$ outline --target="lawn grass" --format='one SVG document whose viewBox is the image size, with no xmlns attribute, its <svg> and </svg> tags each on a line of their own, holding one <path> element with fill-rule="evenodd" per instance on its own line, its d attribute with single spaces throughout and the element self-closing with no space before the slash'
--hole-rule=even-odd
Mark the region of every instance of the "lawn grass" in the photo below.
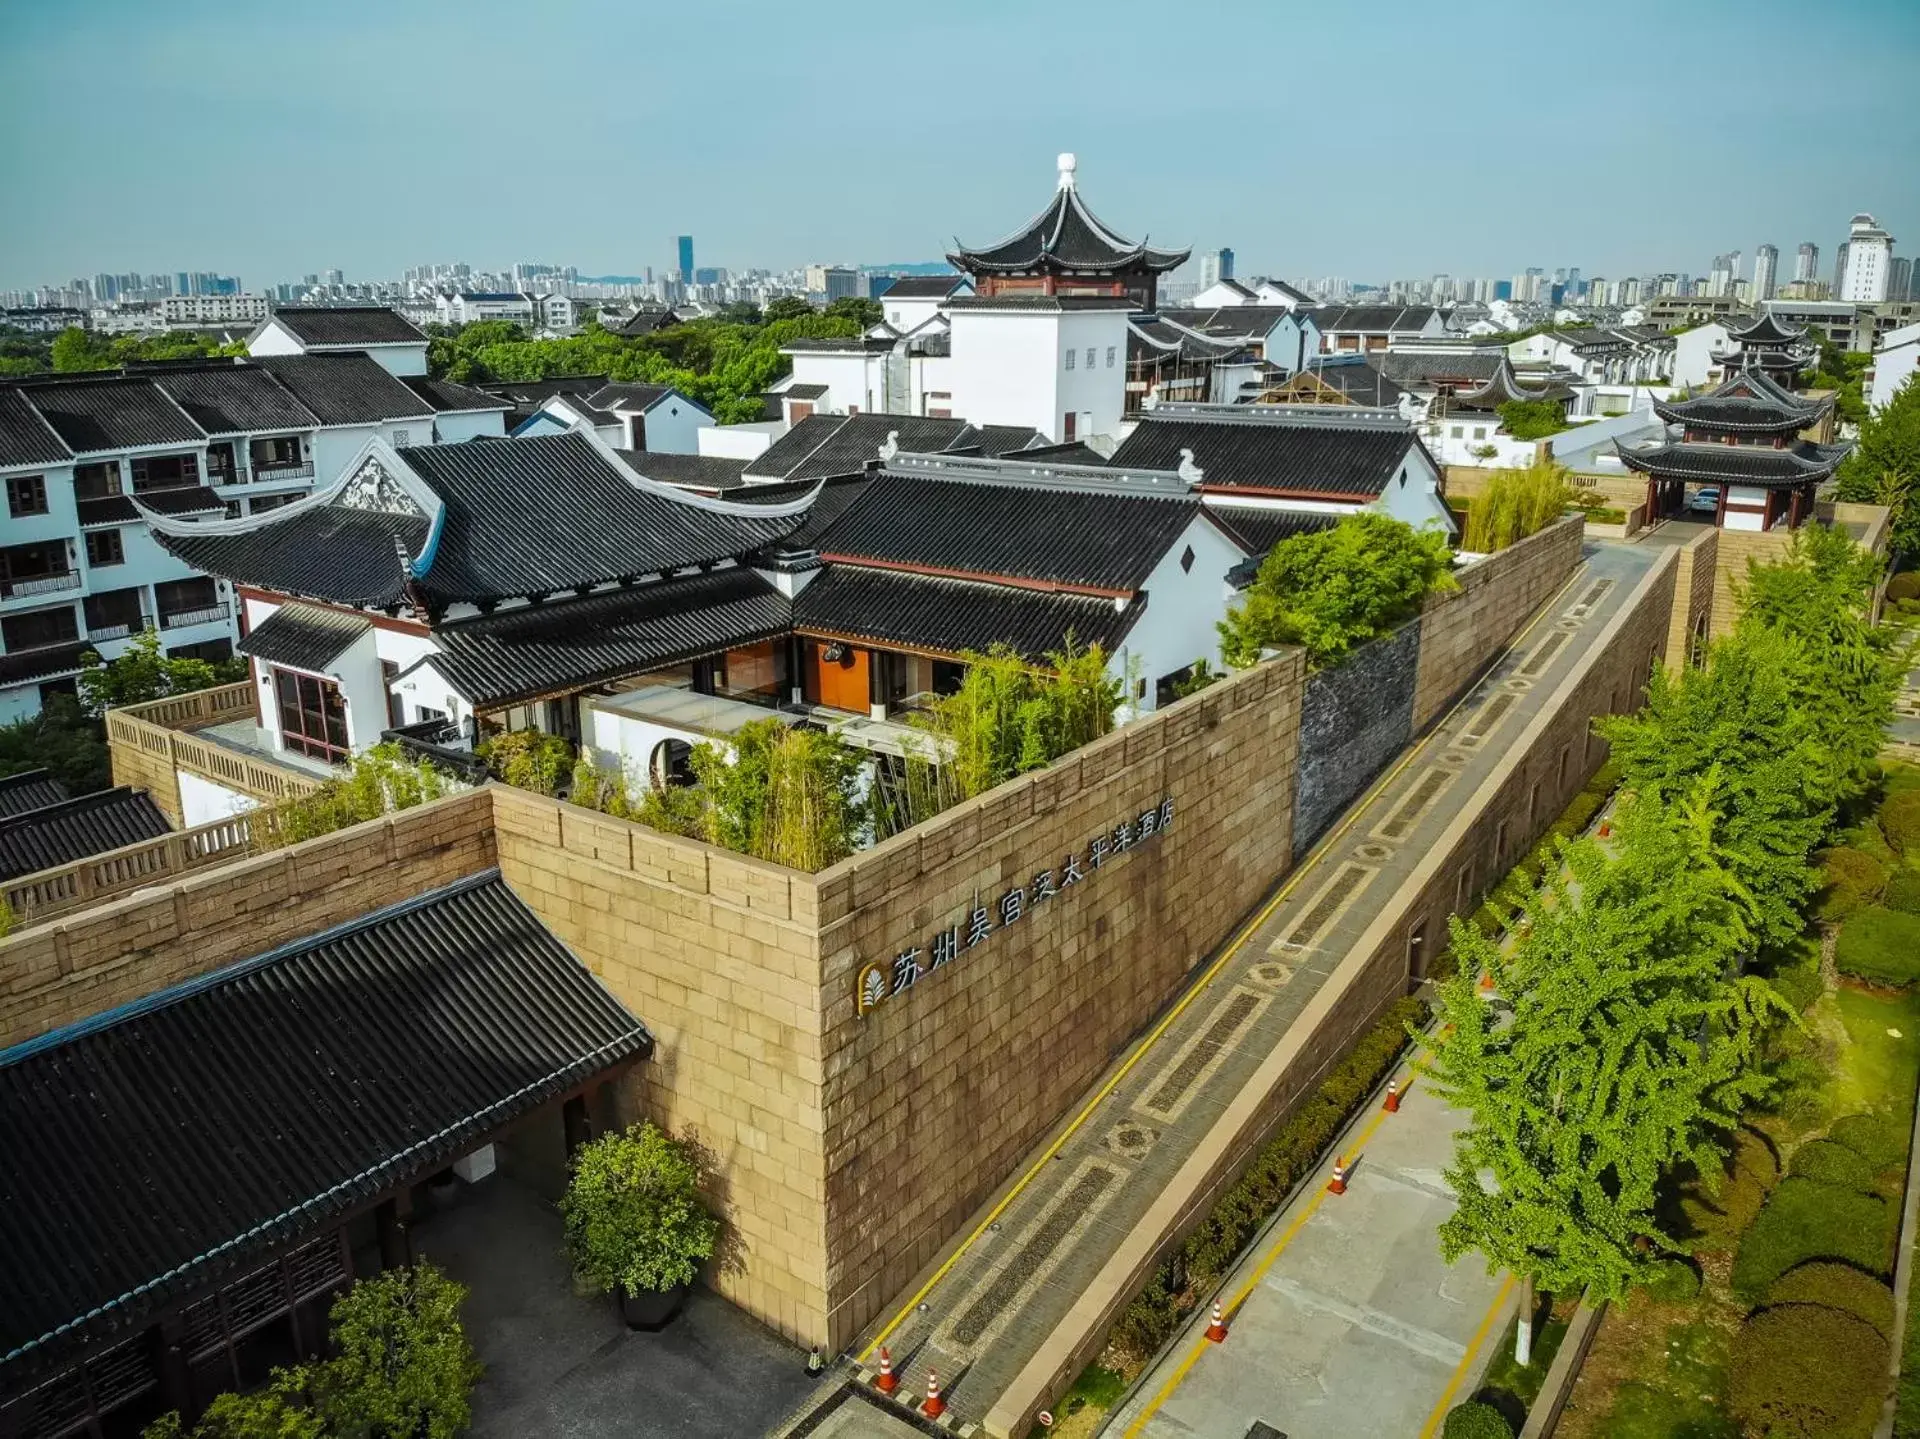
<svg viewBox="0 0 1920 1439">
<path fill-rule="evenodd" d="M 1523 1367 L 1515 1363 L 1514 1354 L 1518 1317 L 1507 1326 L 1503 1340 L 1485 1374 L 1481 1388 L 1474 1397 L 1506 1409 L 1497 1396 L 1509 1395 L 1517 1399 L 1522 1413 L 1530 1407 L 1542 1388 L 1546 1374 L 1568 1330 L 1576 1301 L 1565 1299 L 1556 1301 L 1544 1321 L 1536 1324 L 1530 1364 Z"/>
<path fill-rule="evenodd" d="M 1911 1118 L 1913 1097 L 1920 1078 L 1920 992 L 1877 992 L 1844 984 L 1831 997 L 1847 1037 L 1822 1096 L 1828 1122 L 1847 1114 L 1877 1111 Z"/>
</svg>

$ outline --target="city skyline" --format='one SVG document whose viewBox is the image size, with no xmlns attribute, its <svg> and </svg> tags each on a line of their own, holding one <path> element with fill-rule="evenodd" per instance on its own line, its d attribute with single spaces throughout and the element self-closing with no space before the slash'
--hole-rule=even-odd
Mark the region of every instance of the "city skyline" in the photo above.
<svg viewBox="0 0 1920 1439">
<path fill-rule="evenodd" d="M 779 10 L 739 0 L 713 19 L 716 33 L 757 37 L 698 64 L 650 67 L 639 85 L 610 68 L 602 85 L 525 66 L 511 11 L 488 3 L 462 9 L 458 33 L 415 14 L 349 2 L 328 15 L 344 51 L 393 57 L 433 48 L 433 67 L 384 63 L 339 86 L 336 53 L 284 17 L 215 0 L 163 12 L 108 0 L 85 8 L 0 13 L 0 126 L 24 139 L 44 114 L 64 114 L 47 138 L 6 151 L 0 177 L 21 202 L 0 248 L 0 288 L 46 285 L 103 271 L 205 269 L 243 276 L 252 289 L 337 266 L 353 278 L 387 278 L 437 257 L 542 256 L 596 275 L 674 268 L 676 236 L 695 235 L 702 264 L 732 269 L 936 259 L 954 237 L 981 244 L 1040 207 L 1051 187 L 1055 152 L 1075 150 L 1088 203 L 1124 233 L 1199 251 L 1233 247 L 1241 274 L 1340 275 L 1368 282 L 1438 273 L 1492 277 L 1575 263 L 1587 274 L 1704 273 L 1714 253 L 1812 241 L 1831 257 L 1854 211 L 1871 211 L 1895 237 L 1920 237 L 1920 189 L 1911 170 L 1920 124 L 1899 87 L 1920 51 L 1920 12 L 1881 0 L 1854 0 L 1795 33 L 1791 76 L 1763 120 L 1728 127 L 1717 85 L 1673 85 L 1659 62 L 1598 77 L 1590 144 L 1550 150 L 1524 114 L 1558 95 L 1530 89 L 1569 62 L 1594 67 L 1592 28 L 1574 16 L 1535 15 L 1517 37 L 1499 7 L 1484 2 L 1450 13 L 1451 34 L 1498 34 L 1513 80 L 1461 87 L 1437 58 L 1369 54 L 1337 19 L 1290 16 L 1289 31 L 1311 55 L 1366 59 L 1371 98 L 1315 102 L 1339 121 L 1332 143 L 1296 149 L 1269 123 L 1232 140 L 1250 85 L 1272 85 L 1272 54 L 1212 44 L 1226 25 L 1192 24 L 1192 55 L 1163 61 L 1153 126 L 1088 122 L 1144 83 L 1134 72 L 1133 21 L 1162 14 L 1132 1 L 1085 11 L 1103 18 L 1066 72 L 1047 51 L 980 45 L 981 32 L 1018 13 L 991 0 L 956 22 L 846 7 L 827 45 Z M 879 76 L 928 50 L 953 56 L 955 86 L 843 157 L 826 148 L 816 164 L 763 164 L 766 134 L 846 133 L 846 90 L 804 83 L 816 66 Z M 1631 4 L 1675 54 L 1699 53 L 1710 36 L 1718 73 L 1777 67 L 1787 5 L 1712 3 L 1679 16 Z M 592 0 L 576 0 L 542 22 L 612 55 L 646 50 L 641 18 Z M 181 156 L 222 157 L 224 203 L 177 206 Z M 1711 183 L 1679 189 L 1646 154 L 1682 143 L 1712 156 Z M 632 137 L 610 176 L 604 149 L 586 170 L 582 145 L 552 146 L 552 127 Z M 57 87 L 86 72 L 118 96 L 114 106 L 61 112 Z M 1437 149 L 1423 125 L 1441 95 L 1461 138 Z M 267 56 L 202 84 L 209 58 Z M 1424 18 L 1411 4 L 1393 3 L 1374 34 Z M 743 96 L 740 107 L 711 108 L 717 76 Z M 127 217 L 166 214 L 165 239 Z M 1216 147 L 1190 145 L 1196 126 L 1223 137 Z M 1207 85 L 1181 78 L 1204 63 Z"/>
</svg>

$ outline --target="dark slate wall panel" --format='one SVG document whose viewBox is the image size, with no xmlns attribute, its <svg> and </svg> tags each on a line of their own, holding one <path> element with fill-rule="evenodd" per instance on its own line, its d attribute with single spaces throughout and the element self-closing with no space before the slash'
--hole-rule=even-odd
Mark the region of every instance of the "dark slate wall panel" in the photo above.
<svg viewBox="0 0 1920 1439">
<path fill-rule="evenodd" d="M 1294 853 L 1296 860 L 1411 740 L 1413 704 L 1421 628 L 1416 620 L 1353 653 L 1340 666 L 1309 675 L 1303 696 L 1295 814 Z"/>
</svg>

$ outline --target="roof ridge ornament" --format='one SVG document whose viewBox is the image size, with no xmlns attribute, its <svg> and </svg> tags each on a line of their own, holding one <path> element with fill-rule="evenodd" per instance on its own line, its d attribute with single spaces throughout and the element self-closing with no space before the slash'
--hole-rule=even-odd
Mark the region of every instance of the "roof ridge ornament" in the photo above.
<svg viewBox="0 0 1920 1439">
<path fill-rule="evenodd" d="M 1204 471 L 1196 462 L 1194 450 L 1182 447 L 1179 452 L 1179 462 L 1175 471 L 1183 481 L 1190 485 L 1198 485 L 1203 479 Z"/>
<path fill-rule="evenodd" d="M 1058 179 L 1056 188 L 1064 190 L 1075 190 L 1076 184 L 1077 156 L 1072 152 L 1061 152 L 1057 157 Z"/>
<path fill-rule="evenodd" d="M 878 458 L 883 462 L 891 462 L 900 454 L 900 438 L 898 429 L 893 429 L 888 432 L 886 439 L 878 448 Z"/>
</svg>

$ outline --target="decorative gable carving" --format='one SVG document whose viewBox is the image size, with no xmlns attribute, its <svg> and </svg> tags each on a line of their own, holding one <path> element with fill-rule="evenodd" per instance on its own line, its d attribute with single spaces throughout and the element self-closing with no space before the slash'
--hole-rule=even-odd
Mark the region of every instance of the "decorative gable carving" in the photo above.
<svg viewBox="0 0 1920 1439">
<path fill-rule="evenodd" d="M 378 512 L 418 518 L 429 518 L 421 508 L 408 494 L 398 479 L 387 471 L 378 458 L 371 456 L 349 480 L 332 502 L 344 508 Z"/>
</svg>

